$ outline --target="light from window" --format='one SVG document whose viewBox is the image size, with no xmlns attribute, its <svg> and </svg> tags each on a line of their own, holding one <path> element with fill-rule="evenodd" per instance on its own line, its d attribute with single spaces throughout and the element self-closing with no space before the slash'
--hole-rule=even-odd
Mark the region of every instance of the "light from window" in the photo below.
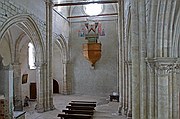
<svg viewBox="0 0 180 119">
<path fill-rule="evenodd" d="M 84 10 L 86 14 L 91 16 L 100 14 L 102 11 L 102 5 L 100 4 L 94 3 L 96 4 L 89 4 L 84 6 Z"/>
<path fill-rule="evenodd" d="M 29 43 L 28 46 L 28 57 L 29 61 L 28 59 L 29 64 L 29 68 L 32 69 L 36 69 L 35 62 L 35 51 L 34 47 L 32 43 Z"/>
</svg>

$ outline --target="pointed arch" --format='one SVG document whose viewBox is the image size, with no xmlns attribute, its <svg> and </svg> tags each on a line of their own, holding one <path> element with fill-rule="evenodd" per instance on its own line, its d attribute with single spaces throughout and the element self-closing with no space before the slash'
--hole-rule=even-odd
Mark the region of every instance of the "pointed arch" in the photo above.
<svg viewBox="0 0 180 119">
<path fill-rule="evenodd" d="M 29 36 L 33 43 L 34 44 L 37 55 L 36 55 L 38 59 L 37 60 L 42 62 L 42 59 L 44 62 L 44 48 L 43 39 L 41 35 L 40 31 L 37 25 L 30 15 L 26 14 L 18 14 L 20 15 L 16 15 L 12 17 L 11 17 L 5 22 L 3 24 L 0 28 L 0 39 L 2 39 L 6 32 L 12 25 L 16 25 L 24 31 Z"/>
<path fill-rule="evenodd" d="M 35 49 L 36 65 L 38 65 L 37 73 L 38 87 L 37 93 L 38 93 L 37 101 L 38 105 L 37 110 L 40 111 L 45 111 L 45 104 L 46 104 L 48 100 L 44 99 L 45 91 L 46 93 L 46 88 L 44 80 L 44 78 L 46 78 L 45 74 L 46 70 L 45 50 L 45 47 L 41 33 L 34 19 L 28 14 L 19 14 L 12 17 L 11 17 L 4 22 L 0 28 L 0 42 L 5 35 L 8 30 L 9 29 L 14 25 L 15 25 L 23 31 L 25 33 L 20 34 L 14 45 L 14 49 L 16 53 L 11 57 L 14 57 L 14 59 L 11 63 L 16 66 L 14 69 L 15 72 L 17 66 L 19 65 L 18 62 L 20 61 L 17 61 L 19 56 L 19 44 L 22 40 L 25 35 L 27 35 L 30 39 L 30 40 L 33 44 Z M 20 74 L 19 74 L 14 77 L 15 78 L 19 78 L 20 76 Z M 17 70 L 19 71 L 18 67 Z M 45 100 L 42 100 L 43 99 Z"/>
<path fill-rule="evenodd" d="M 63 72 L 62 81 L 63 83 L 61 87 L 61 93 L 66 94 L 70 94 L 71 92 L 71 87 L 72 89 L 71 84 L 72 83 L 70 77 L 68 77 L 68 75 L 70 68 L 69 69 L 70 65 L 69 59 L 70 55 L 69 57 L 68 43 L 67 45 L 66 40 L 62 34 L 59 35 L 56 35 L 55 38 L 54 42 L 61 51 L 62 52 L 62 56 L 63 62 L 62 60 L 63 65 L 62 63 L 63 67 L 62 68 Z"/>
<path fill-rule="evenodd" d="M 66 41 L 63 35 L 62 34 L 58 35 L 55 37 L 55 41 L 54 41 L 56 45 L 57 43 L 57 45 L 61 50 L 62 48 L 63 58 L 63 62 L 65 63 L 69 61 L 69 57 L 68 48 Z"/>
</svg>

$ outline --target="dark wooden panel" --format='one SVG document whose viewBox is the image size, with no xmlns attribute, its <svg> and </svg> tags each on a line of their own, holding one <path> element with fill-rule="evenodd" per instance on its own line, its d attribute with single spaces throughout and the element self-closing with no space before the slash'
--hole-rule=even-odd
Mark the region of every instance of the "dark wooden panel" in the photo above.
<svg viewBox="0 0 180 119">
<path fill-rule="evenodd" d="M 36 83 L 30 83 L 30 99 L 36 99 L 37 95 Z"/>
</svg>

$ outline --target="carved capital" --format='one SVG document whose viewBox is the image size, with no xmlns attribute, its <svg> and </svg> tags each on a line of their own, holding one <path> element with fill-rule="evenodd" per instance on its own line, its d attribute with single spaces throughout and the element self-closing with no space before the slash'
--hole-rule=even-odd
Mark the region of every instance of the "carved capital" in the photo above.
<svg viewBox="0 0 180 119">
<path fill-rule="evenodd" d="M 156 58 L 152 58 L 148 59 L 148 58 L 145 59 L 147 63 L 147 64 L 151 70 L 155 70 L 155 73 L 158 75 L 165 76 L 167 75 L 175 69 L 176 65 L 177 58 L 163 57 L 158 57 Z"/>
<path fill-rule="evenodd" d="M 156 63 L 156 62 L 154 58 L 145 58 L 146 64 L 147 62 L 148 67 L 151 71 L 151 73 L 154 69 L 155 71 Z"/>
<path fill-rule="evenodd" d="M 0 70 L 13 70 L 13 67 L 10 63 L 9 65 L 0 67 Z"/>
<path fill-rule="evenodd" d="M 38 68 L 43 67 L 41 66 L 46 66 L 48 64 L 45 62 L 35 62 L 35 66 Z"/>
<path fill-rule="evenodd" d="M 156 73 L 157 75 L 166 76 L 167 75 L 175 69 L 177 59 L 175 58 L 165 57 L 167 58 L 161 57 L 159 58 L 155 58 L 156 62 Z"/>
</svg>

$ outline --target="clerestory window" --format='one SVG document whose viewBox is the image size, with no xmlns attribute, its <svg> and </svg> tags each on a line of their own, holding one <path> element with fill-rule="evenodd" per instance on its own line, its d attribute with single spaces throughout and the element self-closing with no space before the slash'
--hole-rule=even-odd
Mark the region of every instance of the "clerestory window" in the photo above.
<svg viewBox="0 0 180 119">
<path fill-rule="evenodd" d="M 28 60 L 29 68 L 32 69 L 36 69 L 35 62 L 35 49 L 32 43 L 30 42 L 28 45 Z"/>
<path fill-rule="evenodd" d="M 99 4 L 95 3 L 93 4 L 89 4 L 84 6 L 84 12 L 88 15 L 92 16 L 100 14 L 102 12 L 103 8 L 102 4 Z"/>
</svg>

